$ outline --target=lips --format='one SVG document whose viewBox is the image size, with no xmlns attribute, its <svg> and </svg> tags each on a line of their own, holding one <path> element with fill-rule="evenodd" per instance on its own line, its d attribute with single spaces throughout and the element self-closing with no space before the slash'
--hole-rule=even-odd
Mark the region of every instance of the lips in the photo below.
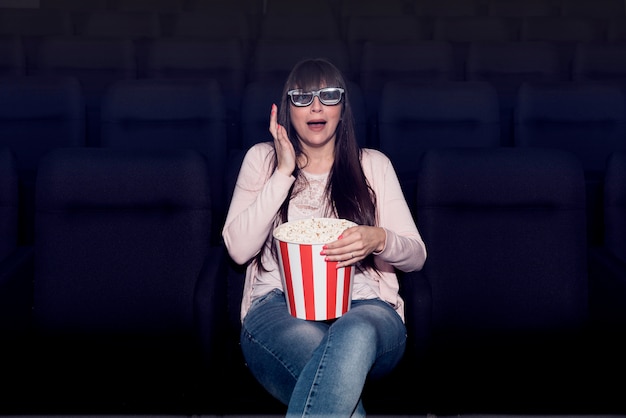
<svg viewBox="0 0 626 418">
<path fill-rule="evenodd" d="M 310 129 L 314 131 L 320 131 L 324 129 L 326 122 L 324 121 L 308 121 L 307 124 L 309 128 Z"/>
</svg>

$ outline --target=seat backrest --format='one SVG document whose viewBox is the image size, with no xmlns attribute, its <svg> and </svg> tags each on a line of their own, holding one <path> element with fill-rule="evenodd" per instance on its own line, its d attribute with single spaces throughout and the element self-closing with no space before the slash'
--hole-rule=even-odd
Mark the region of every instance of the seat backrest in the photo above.
<svg viewBox="0 0 626 418">
<path fill-rule="evenodd" d="M 611 153 L 607 161 L 604 179 L 604 239 L 605 247 L 615 256 L 626 263 L 626 218 L 626 151 L 616 151 Z"/>
<path fill-rule="evenodd" d="M 549 42 L 505 41 L 503 42 L 473 42 L 469 45 L 465 69 L 465 79 L 472 81 L 482 81 L 491 83 L 497 90 L 501 114 L 502 137 L 501 141 L 503 145 L 510 146 L 513 142 L 513 110 L 516 103 L 519 87 L 525 81 L 558 81 L 560 77 L 559 64 L 559 56 L 556 46 Z"/>
<path fill-rule="evenodd" d="M 452 46 L 448 41 L 367 41 L 363 44 L 359 69 L 358 82 L 364 92 L 368 114 L 368 118 L 375 118 L 378 110 L 381 91 L 384 84 L 389 81 L 411 80 L 426 81 L 445 81 L 454 79 L 454 62 Z"/>
<path fill-rule="evenodd" d="M 455 69 L 454 74 L 455 79 L 464 80 L 466 69 L 466 62 L 468 54 L 469 45 L 474 42 L 510 42 L 518 40 L 518 32 L 516 26 L 511 19 L 503 17 L 493 16 L 443 16 L 434 18 L 433 25 L 433 40 L 450 42 L 453 48 L 454 64 Z"/>
<path fill-rule="evenodd" d="M 585 17 L 563 16 L 527 16 L 522 19 L 520 38 L 522 40 L 537 40 L 563 42 L 576 42 L 598 40 L 602 40 L 601 35 L 596 29 L 593 20 Z"/>
<path fill-rule="evenodd" d="M 572 79 L 575 81 L 599 81 L 616 82 L 626 85 L 626 43 L 587 42 L 577 44 L 573 59 L 572 70 Z"/>
<path fill-rule="evenodd" d="M 210 181 L 207 161 L 199 152 L 190 150 L 128 150 L 84 147 L 59 149 L 48 154 L 41 164 L 37 184 L 35 298 L 35 320 L 43 331 L 97 334 L 133 332 L 143 334 L 190 331 L 193 322 L 192 299 L 195 282 L 208 250 L 211 225 Z"/>
<path fill-rule="evenodd" d="M 494 84 L 499 90 L 517 94 L 517 90 L 523 81 L 557 81 L 559 76 L 559 57 L 555 45 L 549 42 L 541 41 L 479 41 L 470 43 L 468 51 L 465 79 L 474 80 L 488 81 Z"/>
<path fill-rule="evenodd" d="M 205 10 L 187 10 L 176 13 L 171 16 L 170 25 L 163 27 L 164 35 L 176 37 L 198 39 L 213 40 L 236 39 L 240 39 L 245 47 L 245 51 L 249 52 L 256 34 L 252 29 L 252 25 L 248 18 L 241 10 L 237 11 L 226 11 L 220 12 Z"/>
<path fill-rule="evenodd" d="M 69 36 L 74 34 L 74 29 L 72 15 L 70 11 L 66 10 L 44 9 L 34 8 L 0 8 L 0 35 L 16 35 L 20 37 L 23 45 L 26 62 L 27 74 L 31 67 L 35 66 L 39 47 L 42 38 L 49 36 Z"/>
<path fill-rule="evenodd" d="M 18 241 L 18 205 L 19 207 L 18 175 L 17 164 L 13 153 L 10 148 L 2 146 L 0 149 L 0 262 L 6 258 L 17 247 Z"/>
<path fill-rule="evenodd" d="M 518 40 L 518 35 L 515 31 L 515 25 L 510 24 L 514 21 L 503 17 L 493 16 L 484 16 L 441 16 L 434 19 L 433 24 L 433 39 L 438 40 L 443 40 L 458 43 L 466 43 L 478 41 L 513 41 Z"/>
<path fill-rule="evenodd" d="M 624 1 L 620 0 L 597 0 L 593 2 L 589 2 L 585 0 L 560 0 L 560 10 L 562 16 L 571 17 L 596 18 L 601 19 L 610 18 L 616 16 L 626 16 L 626 9 Z"/>
<path fill-rule="evenodd" d="M 260 15 L 263 11 L 263 3 L 255 0 L 186 0 L 186 9 L 191 11 L 198 12 L 225 13 L 240 12 L 251 15 Z"/>
<path fill-rule="evenodd" d="M 54 35 L 71 35 L 73 32 L 71 13 L 67 10 L 55 9 L 25 8 L 7 8 L 0 7 L 0 34 L 9 34 L 18 35 L 26 37 L 34 37 Z"/>
<path fill-rule="evenodd" d="M 616 84 L 592 82 L 558 82 L 554 83 L 526 82 L 520 88 L 514 116 L 514 147 L 540 147 L 566 150 L 574 154 L 581 162 L 587 183 L 587 191 L 588 237 L 591 244 L 599 243 L 602 238 L 602 181 L 606 160 L 610 153 L 617 150 L 626 150 L 626 101 L 621 87 Z"/>
<path fill-rule="evenodd" d="M 10 147 L 15 154 L 20 172 L 36 171 L 41 156 L 53 148 L 85 145 L 84 126 L 84 103 L 80 85 L 75 78 L 60 76 L 18 76 L 0 78 L 0 118 L 3 122 L 0 126 L 0 144 Z"/>
<path fill-rule="evenodd" d="M 476 0 L 414 0 L 412 1 L 414 13 L 417 15 L 432 18 L 440 17 L 463 16 L 477 16 L 481 14 L 481 6 L 480 1 Z"/>
<path fill-rule="evenodd" d="M 224 199 L 222 185 L 226 168 L 227 147 L 226 122 L 223 98 L 221 88 L 216 80 L 140 79 L 136 80 L 123 80 L 113 84 L 104 95 L 102 106 L 101 133 L 102 147 L 120 149 L 142 149 L 146 150 L 187 148 L 198 151 L 208 159 L 211 189 L 211 198 L 215 209 L 214 218 L 217 223 L 221 222 L 226 206 Z"/>
<path fill-rule="evenodd" d="M 347 78 L 352 78 L 353 71 L 349 61 L 347 44 L 342 40 L 333 40 L 307 39 L 303 40 L 285 39 L 281 40 L 277 39 L 262 39 L 256 42 L 251 58 L 250 67 L 248 74 L 248 81 L 271 80 L 279 80 L 284 81 L 295 64 L 302 59 L 323 57 L 329 60 L 342 71 Z"/>
<path fill-rule="evenodd" d="M 39 9 L 47 9 L 68 10 L 71 12 L 82 12 L 94 10 L 105 10 L 109 7 L 108 0 L 92 0 L 88 1 L 78 0 L 39 0 Z"/>
<path fill-rule="evenodd" d="M 72 12 L 83 12 L 95 10 L 106 10 L 108 7 L 108 0 L 92 0 L 88 1 L 80 0 L 39 0 L 39 7 L 42 9 L 53 9 L 66 10 Z"/>
<path fill-rule="evenodd" d="M 348 18 L 354 16 L 396 16 L 405 14 L 411 9 L 407 9 L 407 4 L 402 0 L 393 0 L 383 3 L 376 0 L 339 0 L 338 13 L 341 18 Z"/>
<path fill-rule="evenodd" d="M 244 55 L 243 46 L 240 40 L 232 38 L 231 39 L 215 40 L 173 37 L 169 38 L 160 38 L 153 41 L 148 48 L 146 67 L 146 76 L 150 78 L 161 78 L 200 79 L 215 78 L 226 91 L 240 95 L 245 80 L 246 72 L 245 65 L 248 59 Z"/>
<path fill-rule="evenodd" d="M 317 16 L 333 16 L 335 12 L 334 9 L 333 0 L 324 0 L 313 2 L 295 2 L 291 0 L 269 0 L 264 3 L 265 11 L 264 9 L 265 15 L 274 15 L 283 16 L 283 18 L 294 17 Z"/>
<path fill-rule="evenodd" d="M 223 96 L 229 129 L 229 146 L 237 146 L 241 98 L 248 71 L 247 62 L 248 58 L 245 54 L 241 39 L 228 39 L 218 40 L 183 38 L 176 37 L 168 38 L 163 37 L 155 40 L 148 45 L 145 69 L 146 78 L 205 80 L 214 79 L 219 83 Z"/>
<path fill-rule="evenodd" d="M 529 16 L 556 16 L 560 13 L 560 9 L 549 1 L 543 0 L 487 0 L 487 14 L 494 16 L 517 18 Z"/>
<path fill-rule="evenodd" d="M 486 336 L 506 338 L 510 333 L 575 332 L 584 328 L 587 318 L 587 301 L 585 189 L 582 167 L 574 156 L 561 150 L 501 148 L 434 149 L 427 152 L 421 162 L 418 181 L 417 215 L 418 225 L 429 251 L 429 257 L 423 271 L 430 281 L 432 292 L 432 319 L 433 337 L 454 340 L 461 338 L 467 345 Z"/>
<path fill-rule="evenodd" d="M 76 77 L 79 81 L 89 107 L 98 107 L 104 89 L 113 81 L 119 79 L 136 78 L 136 63 L 135 48 L 133 42 L 128 39 L 107 39 L 87 36 L 55 37 L 50 36 L 43 39 L 39 50 L 37 68 L 34 74 L 51 75 L 63 75 Z"/>
<path fill-rule="evenodd" d="M 580 42 L 602 41 L 605 39 L 603 31 L 599 29 L 597 23 L 594 19 L 585 17 L 563 16 L 531 16 L 522 18 L 520 26 L 520 40 L 527 41 L 544 41 L 553 42 L 557 47 L 560 59 L 561 77 L 564 80 L 571 79 L 571 67 L 576 45 Z"/>
<path fill-rule="evenodd" d="M 292 15 L 277 13 L 269 13 L 262 16 L 259 23 L 259 29 L 258 38 L 271 40 L 274 39 L 295 39 L 332 40 L 341 39 L 340 27 L 338 22 L 334 15 L 329 13 Z M 312 4 L 316 6 L 317 2 Z"/>
<path fill-rule="evenodd" d="M 103 38 L 83 36 L 71 37 L 47 37 L 42 40 L 39 52 L 37 67 L 33 74 L 37 75 L 70 76 L 76 78 L 79 82 L 84 96 L 86 109 L 87 139 L 89 145 L 95 146 L 99 145 L 99 124 L 102 96 L 109 85 L 116 80 L 137 78 L 137 64 L 136 49 L 132 40 L 126 39 Z"/>
<path fill-rule="evenodd" d="M 137 40 L 144 39 L 152 39 L 161 35 L 161 25 L 158 12 L 152 10 L 144 11 L 127 11 L 107 9 L 108 10 L 97 10 L 86 13 L 80 20 L 75 30 L 77 35 L 93 37 L 118 38 Z"/>
<path fill-rule="evenodd" d="M 192 401 L 195 378 L 202 365 L 196 321 L 211 321 L 206 318 L 198 318 L 194 307 L 198 282 L 206 261 L 211 254 L 211 199 L 208 163 L 203 155 L 193 150 L 137 150 L 85 147 L 58 149 L 48 154 L 42 162 L 37 182 L 33 320 L 35 342 L 30 350 L 38 381 L 61 408 L 71 409 L 69 403 L 85 409 L 98 405 L 103 408 L 115 408 L 127 402 L 135 407 L 148 404 L 159 410 L 185 400 Z M 59 382 L 59 372 L 69 378 Z M 70 389 L 73 397 L 62 397 Z"/>
<path fill-rule="evenodd" d="M 626 42 L 626 16 L 615 16 L 608 19 L 607 25 L 606 40 L 609 42 Z"/>
<path fill-rule="evenodd" d="M 187 0 L 108 0 L 108 8 L 117 11 L 137 11 L 142 12 L 146 11 L 150 12 L 167 13 L 178 12 L 183 10 Z"/>
<path fill-rule="evenodd" d="M 544 147 L 562 149 L 572 152 L 579 158 L 587 175 L 604 172 L 606 159 L 612 150 L 626 149 L 626 111 L 623 93 L 618 85 L 590 82 L 524 82 L 520 88 L 515 112 L 514 142 L 517 147 Z"/>
<path fill-rule="evenodd" d="M 415 15 L 383 15 L 377 16 L 363 15 L 365 16 L 355 15 L 348 18 L 345 24 L 345 30 L 344 38 L 348 47 L 350 66 L 356 71 L 360 66 L 362 59 L 363 45 L 368 41 L 417 41 L 427 39 L 427 35 L 428 31 L 421 22 Z"/>
<path fill-rule="evenodd" d="M 0 76 L 11 76 L 26 75 L 26 55 L 22 39 L 19 35 L 0 35 Z"/>
<path fill-rule="evenodd" d="M 417 224 L 428 250 L 428 258 L 421 272 L 430 286 L 430 335 L 427 357 L 421 364 L 421 370 L 433 376 L 426 390 L 435 409 L 474 410 L 492 409 L 501 410 L 517 404 L 522 412 L 532 414 L 559 405 L 585 404 L 592 392 L 594 372 L 588 374 L 587 361 L 596 366 L 593 348 L 597 346 L 597 340 L 588 339 L 589 324 L 585 190 L 582 168 L 576 158 L 565 151 L 549 149 L 521 149 L 510 147 L 487 148 L 441 148 L 428 151 L 421 162 L 417 190 Z M 573 393 L 585 395 L 581 403 L 571 397 Z M 537 380 L 529 387 L 527 382 L 533 378 Z"/>
<path fill-rule="evenodd" d="M 20 182 L 20 243 L 32 243 L 34 207 L 34 194 L 36 174 L 40 160 L 47 152 L 60 147 L 78 147 L 86 145 L 85 128 L 85 107 L 81 87 L 77 80 L 71 77 L 53 76 L 30 76 L 5 77 L 0 79 L 0 147 L 10 147 L 15 156 Z"/>
<path fill-rule="evenodd" d="M 421 158 L 424 152 L 432 148 L 451 147 L 500 147 L 500 133 L 498 99 L 495 89 L 486 82 L 466 82 L 460 81 L 438 82 L 392 82 L 385 83 L 382 92 L 378 117 L 379 149 L 391 158 L 410 205 L 414 208 L 415 186 Z"/>
</svg>

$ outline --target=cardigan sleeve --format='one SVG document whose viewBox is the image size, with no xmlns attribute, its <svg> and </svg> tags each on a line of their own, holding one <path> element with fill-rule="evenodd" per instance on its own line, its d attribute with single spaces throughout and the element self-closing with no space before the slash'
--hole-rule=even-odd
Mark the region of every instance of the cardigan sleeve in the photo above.
<svg viewBox="0 0 626 418">
<path fill-rule="evenodd" d="M 364 171 L 377 197 L 378 225 L 386 230 L 386 241 L 383 250 L 375 254 L 378 259 L 404 272 L 420 270 L 426 259 L 426 248 L 415 222 L 400 185 L 396 172 L 389 158 L 379 151 L 370 149 L 364 149 L 362 160 Z"/>
<path fill-rule="evenodd" d="M 269 143 L 259 143 L 251 147 L 247 152 L 242 163 L 222 233 L 225 245 L 232 259 L 239 264 L 245 264 L 260 252 L 272 229 L 276 215 L 287 196 L 290 188 L 295 180 L 294 176 L 286 176 L 276 170 L 272 171 L 271 161 L 273 156 L 273 146 Z"/>
</svg>

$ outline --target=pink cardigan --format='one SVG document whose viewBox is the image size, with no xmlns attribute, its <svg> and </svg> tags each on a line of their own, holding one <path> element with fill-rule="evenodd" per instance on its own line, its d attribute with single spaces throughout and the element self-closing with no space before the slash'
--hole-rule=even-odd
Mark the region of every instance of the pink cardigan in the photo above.
<svg viewBox="0 0 626 418">
<path fill-rule="evenodd" d="M 243 161 L 222 233 L 226 247 L 232 259 L 237 263 L 242 265 L 248 263 L 241 307 L 241 320 L 245 317 L 252 301 L 251 296 L 255 280 L 260 274 L 269 274 L 279 277 L 277 263 L 266 250 L 263 262 L 269 272 L 261 271 L 255 263 L 249 263 L 265 245 L 269 245 L 275 217 L 291 186 L 296 178 L 292 176 L 286 176 L 276 171 L 272 171 L 270 166 L 274 150 L 272 143 L 267 142 L 254 145 L 248 151 Z M 365 175 L 376 195 L 379 226 L 386 230 L 387 235 L 384 249 L 375 255 L 376 264 L 381 272 L 381 277 L 371 273 L 378 286 L 373 289 L 376 295 L 394 307 L 404 321 L 404 303 L 398 293 L 399 284 L 394 268 L 404 272 L 421 270 L 426 258 L 426 248 L 414 222 L 412 215 L 403 194 L 394 169 L 389 159 L 379 151 L 371 149 L 363 149 L 362 164 Z M 353 295 L 353 299 L 358 299 L 358 295 Z"/>
</svg>

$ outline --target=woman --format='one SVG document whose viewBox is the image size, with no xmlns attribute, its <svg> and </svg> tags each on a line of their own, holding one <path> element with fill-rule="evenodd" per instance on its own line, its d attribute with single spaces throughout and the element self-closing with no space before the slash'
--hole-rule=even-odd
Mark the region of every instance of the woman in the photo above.
<svg viewBox="0 0 626 418">
<path fill-rule="evenodd" d="M 272 104 L 269 129 L 275 141 L 256 144 L 249 149 L 242 164 L 223 231 L 224 242 L 233 260 L 247 266 L 241 310 L 242 328 L 240 339 L 244 357 L 255 378 L 275 397 L 287 406 L 287 416 L 365 416 L 361 395 L 367 377 L 389 373 L 403 356 L 406 338 L 403 302 L 398 293 L 398 281 L 394 270 L 413 271 L 421 269 L 426 259 L 426 250 L 403 195 L 395 172 L 388 158 L 378 151 L 358 148 L 348 93 L 343 75 L 334 65 L 323 59 L 307 59 L 296 64 L 285 83 L 280 108 Z M 327 321 L 309 321 L 296 318 L 289 313 L 282 287 L 272 232 L 276 226 L 287 221 L 312 217 L 327 217 L 348 219 L 358 225 L 345 230 L 337 240 L 326 245 L 322 252 L 327 261 L 338 261 L 337 268 L 352 265 L 356 267 L 351 308 L 338 319 Z"/>
</svg>

